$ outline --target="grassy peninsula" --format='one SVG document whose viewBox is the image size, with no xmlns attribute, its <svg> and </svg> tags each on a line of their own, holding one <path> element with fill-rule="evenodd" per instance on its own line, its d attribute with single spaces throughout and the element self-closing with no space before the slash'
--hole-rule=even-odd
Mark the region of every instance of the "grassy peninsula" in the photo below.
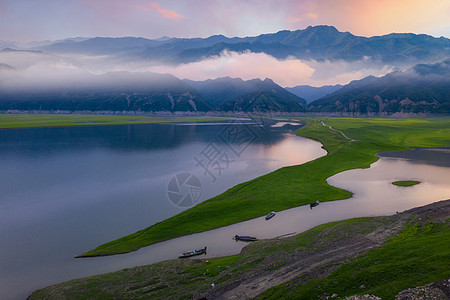
<svg viewBox="0 0 450 300">
<path fill-rule="evenodd" d="M 398 181 L 392 182 L 393 185 L 405 187 L 412 186 L 416 185 L 420 183 L 420 181 L 408 180 L 406 181 Z"/>
<path fill-rule="evenodd" d="M 137 232 L 102 245 L 79 256 L 82 257 L 112 255 L 134 251 L 142 247 L 181 236 L 213 229 L 261 216 L 271 211 L 278 211 L 307 204 L 318 200 L 322 202 L 350 198 L 352 193 L 327 185 L 326 178 L 346 170 L 358 168 L 367 168 L 378 159 L 375 153 L 384 151 L 405 150 L 415 147 L 435 147 L 450 146 L 450 118 L 416 119 L 384 119 L 380 118 L 366 119 L 342 118 L 300 118 L 307 125 L 295 132 L 300 136 L 315 139 L 322 143 L 328 154 L 313 161 L 297 166 L 285 167 L 268 174 L 238 185 L 221 194 L 170 218 Z"/>
<path fill-rule="evenodd" d="M 194 122 L 219 121 L 219 118 L 183 118 L 157 117 L 135 116 L 98 115 L 86 115 L 42 114 L 0 114 L 0 129 L 28 128 L 45 127 L 54 127 L 108 125 L 142 124 L 157 123 L 186 122 Z"/>
</svg>

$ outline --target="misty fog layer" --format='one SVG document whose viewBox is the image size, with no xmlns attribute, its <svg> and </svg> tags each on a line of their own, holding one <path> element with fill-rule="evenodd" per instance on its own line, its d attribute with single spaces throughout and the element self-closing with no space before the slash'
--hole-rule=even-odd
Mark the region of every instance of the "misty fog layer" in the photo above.
<svg viewBox="0 0 450 300">
<path fill-rule="evenodd" d="M 175 65 L 166 65 L 159 62 L 145 60 L 133 61 L 120 60 L 115 56 L 93 56 L 73 54 L 58 55 L 48 54 L 41 52 L 2 50 L 0 54 L 0 87 L 10 89 L 51 88 L 62 86 L 78 85 L 82 86 L 92 84 L 95 75 L 124 71 L 131 72 L 139 72 L 168 73 L 182 79 L 199 80 L 213 79 L 226 76 L 247 80 L 257 78 L 263 79 L 270 78 L 281 86 L 309 85 L 316 86 L 342 84 L 371 75 L 380 76 L 389 73 L 394 67 L 376 62 L 369 58 L 352 62 L 340 60 L 336 61 L 328 61 L 302 60 L 289 57 L 282 61 L 264 53 L 257 53 L 247 52 L 241 53 L 225 51 L 218 56 L 210 57 L 197 62 Z"/>
</svg>

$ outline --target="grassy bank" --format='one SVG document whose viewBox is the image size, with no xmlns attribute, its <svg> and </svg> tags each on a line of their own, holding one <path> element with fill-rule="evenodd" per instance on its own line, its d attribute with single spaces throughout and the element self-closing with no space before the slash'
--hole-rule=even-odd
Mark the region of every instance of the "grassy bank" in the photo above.
<svg viewBox="0 0 450 300">
<path fill-rule="evenodd" d="M 360 256 L 345 264 L 326 278 L 320 279 L 314 279 L 304 284 L 289 285 L 289 282 L 272 288 L 260 296 L 259 299 L 319 299 L 337 294 L 339 299 L 358 294 L 372 294 L 385 299 L 394 299 L 399 292 L 406 289 L 449 278 L 450 272 L 448 265 L 450 261 L 450 219 L 445 223 L 438 223 L 430 222 L 426 224 L 420 223 L 410 224 L 397 236 L 390 239 L 386 245 Z"/>
<path fill-rule="evenodd" d="M 188 299 L 205 297 L 209 299 L 232 297 L 238 295 L 244 295 L 248 297 L 259 296 L 264 299 L 322 299 L 338 293 L 339 297 L 369 293 L 389 299 L 402 290 L 450 277 L 450 272 L 447 267 L 450 260 L 449 244 L 450 232 L 449 214 L 450 210 L 450 200 L 414 210 L 387 217 L 360 218 L 324 224 L 293 237 L 271 240 L 262 240 L 249 245 L 238 255 L 209 259 L 170 260 L 146 266 L 131 268 L 116 272 L 73 280 L 35 291 L 29 299 Z M 284 284 L 276 285 L 277 280 L 281 280 Z M 256 295 L 250 293 L 256 290 Z"/>
<path fill-rule="evenodd" d="M 398 181 L 392 182 L 393 185 L 405 187 L 412 186 L 416 185 L 420 183 L 420 181 L 417 181 L 410 180 L 406 181 Z"/>
<path fill-rule="evenodd" d="M 81 256 L 99 256 L 126 253 L 149 245 L 181 236 L 213 229 L 261 216 L 271 211 L 278 211 L 307 204 L 318 200 L 322 202 L 350 198 L 352 193 L 327 185 L 326 178 L 346 170 L 357 168 L 367 168 L 378 159 L 374 153 L 386 151 L 403 150 L 409 147 L 429 147 L 450 146 L 450 118 L 406 120 L 375 119 L 325 118 L 308 118 L 303 120 L 308 124 L 297 131 L 298 135 L 320 141 L 328 152 L 328 155 L 298 166 L 286 167 L 236 186 L 223 193 L 177 215 L 135 233 L 102 245 Z M 342 135 L 339 130 L 355 141 L 351 141 Z M 323 125 L 321 121 L 334 128 L 331 129 Z"/>
<path fill-rule="evenodd" d="M 98 115 L 48 115 L 26 114 L 0 114 L 0 129 L 28 128 L 45 127 L 58 127 L 77 126 L 110 125 L 139 124 L 159 123 L 180 122 L 193 122 L 218 121 L 218 118 L 179 118 L 157 117 L 124 116 Z"/>
</svg>

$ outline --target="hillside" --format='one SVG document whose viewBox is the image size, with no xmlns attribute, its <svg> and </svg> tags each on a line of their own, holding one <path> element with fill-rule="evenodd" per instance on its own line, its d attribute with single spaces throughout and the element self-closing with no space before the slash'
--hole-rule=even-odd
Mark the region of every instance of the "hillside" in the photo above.
<svg viewBox="0 0 450 300">
<path fill-rule="evenodd" d="M 327 85 L 319 87 L 314 87 L 307 85 L 300 85 L 292 87 L 286 87 L 285 89 L 290 92 L 304 99 L 309 103 L 310 103 L 315 100 L 319 99 L 332 93 L 342 88 L 342 85 L 337 84 L 339 85 Z"/>
<path fill-rule="evenodd" d="M 349 113 L 357 115 L 372 114 L 389 115 L 395 113 L 441 113 L 446 114 L 450 113 L 450 59 L 440 63 L 432 64 L 420 64 L 406 71 L 400 72 L 401 71 L 393 72 L 381 77 L 376 77 L 370 76 L 363 79 L 351 82 L 332 94 L 324 97 L 309 104 L 309 112 L 336 112 Z"/>
<path fill-rule="evenodd" d="M 219 107 L 219 110 L 234 112 L 238 112 L 242 111 L 247 112 L 301 112 L 305 110 L 305 107 L 302 106 L 297 102 L 287 98 L 282 97 L 278 94 L 273 92 L 255 92 L 224 103 Z"/>
<path fill-rule="evenodd" d="M 265 80 L 255 79 L 245 81 L 239 78 L 222 77 L 213 80 L 199 81 L 184 80 L 194 88 L 208 101 L 212 104 L 222 109 L 228 110 L 232 104 L 231 103 L 239 99 L 242 102 L 244 98 L 251 98 L 258 94 L 263 93 L 271 98 L 275 102 L 280 102 L 278 108 L 274 107 L 277 110 L 284 107 L 288 109 L 298 108 L 292 111 L 298 111 L 299 108 L 297 104 L 301 106 L 306 105 L 306 101 L 303 99 L 287 91 L 267 77 Z M 241 105 L 241 109 L 245 109 L 245 107 Z M 289 112 L 293 110 L 285 110 Z"/>
<path fill-rule="evenodd" d="M 29 88 L 3 87 L 0 92 L 0 110 L 30 110 L 101 111 L 208 111 L 213 107 L 207 102 L 192 88 L 184 82 L 170 74 L 115 72 L 102 75 L 85 75 L 82 79 L 69 81 L 57 86 L 40 85 Z"/>
</svg>

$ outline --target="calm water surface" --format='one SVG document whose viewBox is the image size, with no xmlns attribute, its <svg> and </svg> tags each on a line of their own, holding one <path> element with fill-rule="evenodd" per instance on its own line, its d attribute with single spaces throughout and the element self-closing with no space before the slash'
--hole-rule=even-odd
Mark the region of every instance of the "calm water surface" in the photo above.
<svg viewBox="0 0 450 300">
<path fill-rule="evenodd" d="M 323 223 L 355 217 L 385 215 L 450 198 L 450 149 L 427 149 L 386 153 L 368 169 L 359 169 L 343 172 L 328 179 L 329 184 L 354 192 L 353 199 L 323 203 L 311 210 L 308 205 L 276 213 L 275 217 L 268 221 L 262 217 L 210 231 L 182 237 L 147 247 L 125 255 L 84 259 L 75 259 L 71 257 L 107 241 L 138 230 L 181 211 L 167 198 L 167 184 L 174 176 L 184 171 L 197 176 L 201 183 L 201 201 L 219 193 L 236 184 L 286 165 L 298 164 L 325 154 L 318 143 L 293 136 L 294 124 L 278 122 L 270 127 L 251 125 L 210 124 L 158 125 L 46 129 L 0 131 L 1 170 L 0 177 L 1 198 L 0 203 L 0 292 L 4 298 L 21 299 L 35 289 L 66 280 L 174 258 L 182 251 L 208 246 L 208 253 L 204 258 L 238 253 L 246 243 L 232 241 L 234 234 L 254 235 L 260 238 L 272 238 L 291 233 L 298 233 Z M 196 164 L 195 158 L 202 158 L 202 153 L 211 153 L 212 145 L 228 155 L 230 163 L 215 180 Z M 399 187 L 392 185 L 392 181 L 409 179 L 422 181 L 419 185 L 411 187 Z M 230 133 L 243 132 L 250 129 L 246 138 L 230 142 Z"/>
<path fill-rule="evenodd" d="M 166 259 L 176 256 L 178 249 L 190 249 L 195 245 L 199 247 L 208 246 L 208 253 L 205 257 L 210 257 L 234 254 L 238 253 L 247 243 L 231 241 L 234 235 L 253 235 L 259 238 L 273 238 L 294 233 L 299 233 L 323 223 L 351 218 L 369 216 L 389 215 L 415 207 L 421 206 L 441 200 L 450 199 L 450 169 L 448 165 L 450 158 L 450 149 L 432 149 L 415 151 L 385 154 L 368 169 L 358 169 L 346 171 L 329 178 L 328 182 L 332 185 L 352 191 L 355 195 L 350 199 L 323 203 L 312 209 L 307 205 L 279 212 L 271 219 L 267 221 L 262 217 L 206 232 L 191 235 L 179 238 L 141 249 L 134 254 L 127 254 L 138 264 L 144 264 L 145 260 L 159 253 L 165 253 L 162 257 L 155 258 L 155 261 Z M 419 185 L 408 187 L 400 187 L 392 185 L 393 181 L 410 179 L 422 181 Z M 440 152 L 439 159 L 429 153 Z M 428 157 L 431 163 L 426 163 Z M 401 156 L 394 159 L 394 155 Z"/>
<path fill-rule="evenodd" d="M 249 123 L 235 122 L 210 124 L 161 124 L 4 130 L 0 132 L 0 299 L 23 299 L 33 290 L 55 283 L 78 277 L 106 272 L 174 257 L 180 251 L 191 249 L 198 242 L 180 242 L 168 252 L 166 243 L 127 255 L 89 259 L 73 259 L 76 255 L 91 249 L 103 243 L 134 232 L 178 213 L 187 207 L 177 207 L 168 197 L 168 184 L 176 174 L 187 173 L 196 176 L 200 183 L 196 195 L 196 203 L 216 195 L 237 184 L 267 173 L 284 166 L 299 164 L 326 154 L 319 143 L 295 136 L 293 132 L 300 125 L 292 123 L 276 123 L 264 126 Z M 203 168 L 211 157 L 215 159 L 209 168 Z M 190 191 L 180 190 L 182 194 Z"/>
</svg>

